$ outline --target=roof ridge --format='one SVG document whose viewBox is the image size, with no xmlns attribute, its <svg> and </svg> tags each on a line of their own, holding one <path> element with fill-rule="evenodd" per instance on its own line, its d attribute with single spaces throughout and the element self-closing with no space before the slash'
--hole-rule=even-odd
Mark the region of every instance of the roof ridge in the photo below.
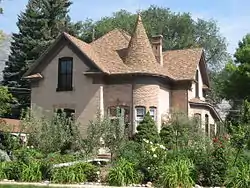
<svg viewBox="0 0 250 188">
<path fill-rule="evenodd" d="M 205 50 L 204 49 L 203 47 L 195 47 L 193 48 L 188 48 L 178 49 L 166 50 L 162 52 L 164 53 L 177 51 L 193 50 L 199 50 L 197 49 L 201 50 Z"/>
</svg>

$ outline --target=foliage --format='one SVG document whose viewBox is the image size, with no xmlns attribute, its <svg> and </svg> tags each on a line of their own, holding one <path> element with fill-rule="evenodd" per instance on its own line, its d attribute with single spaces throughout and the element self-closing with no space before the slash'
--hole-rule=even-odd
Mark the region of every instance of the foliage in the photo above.
<svg viewBox="0 0 250 188">
<path fill-rule="evenodd" d="M 162 140 L 165 146 L 170 149 L 179 149 L 184 148 L 190 145 L 190 143 L 196 142 L 200 137 L 201 130 L 199 128 L 199 124 L 193 119 L 188 118 L 185 114 L 176 112 L 171 113 L 171 120 L 166 123 L 162 125 L 162 128 L 160 134 Z"/>
<path fill-rule="evenodd" d="M 70 22 L 70 18 L 68 15 L 69 7 L 72 3 L 68 0 L 29 0 L 25 10 L 26 11 L 19 13 L 17 25 L 19 32 L 12 35 L 11 50 L 10 55 L 6 64 L 5 68 L 3 72 L 3 85 L 10 87 L 14 87 L 18 92 L 13 92 L 13 96 L 17 99 L 16 108 L 18 109 L 18 113 L 12 115 L 18 117 L 20 114 L 20 109 L 30 106 L 30 93 L 28 89 L 30 83 L 26 79 L 22 79 L 23 75 L 27 70 L 42 53 L 47 49 L 50 44 L 52 44 L 59 34 L 65 31 L 73 34 L 75 33 L 75 29 L 74 25 Z M 14 105 L 12 111 L 14 113 Z M 22 92 L 20 95 L 20 90 Z"/>
<path fill-rule="evenodd" d="M 162 172 L 161 170 L 161 166 L 163 165 L 166 158 L 166 151 L 167 149 L 162 145 L 158 143 L 156 144 L 148 140 L 144 139 L 141 148 L 141 153 L 142 151 L 141 157 L 140 164 L 139 162 L 138 168 L 143 174 L 144 178 L 143 181 L 145 182 L 149 182 L 147 181 L 153 182 L 157 181 L 159 177 Z"/>
<path fill-rule="evenodd" d="M 20 148 L 21 147 L 20 140 L 19 136 L 15 136 L 10 134 L 11 133 L 5 132 L 1 132 L 3 133 L 0 133 L 1 142 L 0 144 L 0 148 L 9 152 Z"/>
<path fill-rule="evenodd" d="M 137 127 L 137 133 L 135 135 L 135 140 L 138 142 L 142 143 L 143 141 L 143 139 L 149 140 L 154 143 L 158 143 L 160 140 L 160 136 L 159 136 L 155 122 L 150 115 L 148 111 L 145 116 L 143 120 L 141 121 Z"/>
<path fill-rule="evenodd" d="M 82 163 L 78 163 L 76 164 L 71 166 L 63 167 L 58 167 L 53 169 L 52 171 L 52 175 L 51 180 L 56 183 L 79 183 L 87 181 L 92 181 L 97 179 L 97 169 L 93 166 L 90 164 Z"/>
<path fill-rule="evenodd" d="M 6 162 L 4 168 L 3 167 L 5 175 L 7 179 L 11 180 L 15 180 L 17 181 L 21 179 L 22 169 L 22 167 L 23 163 L 18 161 L 13 161 L 9 162 Z"/>
<path fill-rule="evenodd" d="M 240 162 L 237 166 L 233 166 L 233 167 L 228 169 L 225 183 L 226 185 L 226 187 L 233 188 L 243 188 L 250 187 L 250 167 L 249 163 Z"/>
<path fill-rule="evenodd" d="M 133 141 L 129 141 L 122 143 L 122 144 L 117 152 L 117 159 L 122 158 L 134 164 L 136 165 L 134 166 L 139 166 L 140 162 L 142 158 L 142 151 L 141 144 L 137 142 Z"/>
<path fill-rule="evenodd" d="M 78 129 L 78 123 L 70 118 L 67 118 L 65 113 L 60 114 L 56 114 L 51 118 L 45 115 L 44 111 L 38 108 L 33 107 L 32 111 L 28 111 L 22 121 L 23 126 L 30 131 L 28 140 L 28 144 L 33 146 L 40 150 L 40 151 L 44 153 L 59 152 L 63 154 L 69 150 L 79 149 L 81 140 L 81 135 Z"/>
<path fill-rule="evenodd" d="M 139 183 L 141 178 L 139 173 L 135 171 L 134 166 L 134 164 L 129 162 L 126 160 L 122 158 L 120 158 L 116 163 L 115 165 L 110 171 L 108 175 L 108 181 L 109 185 L 114 186 L 126 186 L 135 183 Z"/>
<path fill-rule="evenodd" d="M 164 168 L 163 173 L 160 178 L 159 183 L 162 187 L 170 188 L 181 187 L 185 188 L 189 188 L 193 187 L 194 183 L 194 182 L 191 176 L 192 171 L 194 167 L 191 161 L 187 159 L 176 159 L 178 160 L 174 160 L 164 165 L 163 170 Z"/>
<path fill-rule="evenodd" d="M 75 161 L 77 158 L 77 156 L 70 154 L 66 154 L 62 155 L 58 152 L 54 153 L 47 154 L 49 155 L 46 157 L 46 161 L 47 160 L 54 164 L 58 164 L 62 163 L 71 162 Z"/>
<path fill-rule="evenodd" d="M 0 86 L 0 116 L 5 114 L 9 112 L 11 106 L 10 105 L 10 104 L 13 100 L 13 98 L 12 94 L 10 94 L 7 87 Z"/>
<path fill-rule="evenodd" d="M 23 148 L 13 151 L 14 160 L 17 160 L 25 164 L 28 164 L 33 161 L 39 159 L 43 159 L 45 157 L 44 154 L 39 151 L 35 149 L 23 147 Z"/>
<path fill-rule="evenodd" d="M 41 169 L 41 162 L 36 160 L 32 160 L 34 161 L 31 161 L 27 164 L 23 163 L 22 166 L 22 170 L 20 180 L 26 182 L 40 182 L 42 180 L 43 176 Z"/>
</svg>

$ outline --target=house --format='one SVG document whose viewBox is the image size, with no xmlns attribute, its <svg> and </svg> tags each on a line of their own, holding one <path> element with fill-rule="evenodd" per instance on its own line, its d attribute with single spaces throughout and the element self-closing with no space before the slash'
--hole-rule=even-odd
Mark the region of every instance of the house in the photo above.
<svg viewBox="0 0 250 188">
<path fill-rule="evenodd" d="M 220 117 L 213 106 L 205 101 L 204 95 L 209 88 L 209 82 L 203 50 L 201 48 L 167 51 L 162 51 L 162 35 L 155 36 L 150 39 L 147 36 L 140 15 L 138 15 L 134 32 L 132 36 L 121 30 L 117 29 L 113 30 L 89 44 L 86 43 L 66 33 L 62 33 L 48 49 L 30 68 L 23 77 L 31 81 L 31 103 L 51 111 L 55 109 L 61 108 L 65 109 L 66 113 L 75 113 L 76 118 L 81 124 L 80 129 L 85 133 L 89 121 L 96 117 L 98 111 L 102 116 L 106 114 L 114 115 L 116 107 L 124 108 L 126 121 L 131 123 L 131 132 L 135 133 L 137 124 L 143 119 L 146 112 L 150 111 L 150 114 L 156 122 L 158 130 L 160 130 L 164 115 L 169 113 L 171 109 L 179 110 L 184 112 L 190 116 L 198 116 L 203 123 L 203 127 L 207 134 L 216 132 L 216 122 L 220 121 Z"/>
</svg>

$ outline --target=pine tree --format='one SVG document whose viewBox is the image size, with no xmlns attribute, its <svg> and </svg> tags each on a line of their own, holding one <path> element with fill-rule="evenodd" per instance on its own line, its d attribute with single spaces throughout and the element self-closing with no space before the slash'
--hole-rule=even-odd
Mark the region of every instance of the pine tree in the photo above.
<svg viewBox="0 0 250 188">
<path fill-rule="evenodd" d="M 144 138 L 145 139 L 154 143 L 158 143 L 160 140 L 160 136 L 159 136 L 155 122 L 152 118 L 149 113 L 147 113 L 144 118 L 140 123 L 137 128 L 137 132 L 138 131 L 135 136 L 135 140 L 138 142 L 142 142 Z"/>
<path fill-rule="evenodd" d="M 65 31 L 70 33 L 74 35 L 74 24 L 71 23 L 68 14 L 69 7 L 72 3 L 68 0 L 29 0 L 25 11 L 20 14 L 18 18 L 17 26 L 20 32 L 13 34 L 11 46 L 11 52 L 3 72 L 3 85 L 10 87 L 19 88 L 29 88 L 29 83 L 27 80 L 21 79 L 23 75 L 34 61 L 35 61 L 58 36 L 61 33 Z M 17 100 L 19 109 L 26 107 L 30 105 L 30 93 L 26 94 L 18 92 L 14 92 L 13 95 Z"/>
</svg>

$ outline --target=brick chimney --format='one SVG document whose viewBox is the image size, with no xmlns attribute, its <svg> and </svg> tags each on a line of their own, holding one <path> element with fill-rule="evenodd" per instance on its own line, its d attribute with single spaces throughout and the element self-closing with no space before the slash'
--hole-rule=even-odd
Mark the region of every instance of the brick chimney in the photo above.
<svg viewBox="0 0 250 188">
<path fill-rule="evenodd" d="M 154 54 L 158 63 L 162 66 L 163 66 L 163 61 L 162 48 L 163 36 L 161 35 L 155 35 L 157 36 L 153 36 L 151 39 L 151 43 L 153 51 Z"/>
</svg>

